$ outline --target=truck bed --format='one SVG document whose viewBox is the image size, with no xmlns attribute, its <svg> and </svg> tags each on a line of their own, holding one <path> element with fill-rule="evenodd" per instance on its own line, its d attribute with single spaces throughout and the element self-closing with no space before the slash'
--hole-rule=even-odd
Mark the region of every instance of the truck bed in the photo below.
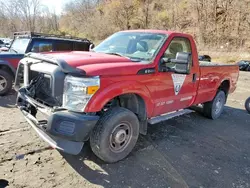
<svg viewBox="0 0 250 188">
<path fill-rule="evenodd" d="M 239 73 L 239 68 L 237 65 L 233 64 L 227 64 L 217 63 L 200 61 L 200 71 L 199 86 L 197 92 L 197 97 L 195 101 L 195 104 L 203 103 L 212 100 L 216 94 L 216 92 L 223 81 L 227 81 L 230 86 L 229 91 L 229 93 L 232 93 L 236 88 L 236 84 L 238 79 Z M 206 99 L 206 101 L 203 100 Z"/>
<path fill-rule="evenodd" d="M 213 62 L 203 61 L 199 61 L 199 65 L 204 67 L 205 65 L 206 67 L 209 66 L 209 67 L 212 66 L 233 66 L 236 64 L 228 63 L 221 63 Z"/>
</svg>

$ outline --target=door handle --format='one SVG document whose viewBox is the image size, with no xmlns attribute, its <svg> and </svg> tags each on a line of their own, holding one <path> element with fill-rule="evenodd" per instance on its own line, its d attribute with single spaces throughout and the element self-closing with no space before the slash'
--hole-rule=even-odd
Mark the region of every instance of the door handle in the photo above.
<svg viewBox="0 0 250 188">
<path fill-rule="evenodd" d="M 195 83 L 197 78 L 197 74 L 195 73 L 193 74 L 193 78 L 192 82 Z"/>
</svg>

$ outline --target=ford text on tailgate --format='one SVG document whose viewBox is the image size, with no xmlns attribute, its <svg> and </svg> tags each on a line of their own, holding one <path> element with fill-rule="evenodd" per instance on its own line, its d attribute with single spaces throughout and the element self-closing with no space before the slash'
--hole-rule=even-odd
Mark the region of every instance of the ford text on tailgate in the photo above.
<svg viewBox="0 0 250 188">
<path fill-rule="evenodd" d="M 231 65 L 219 65 L 209 62 L 199 62 L 196 47 L 192 36 L 181 33 L 156 30 L 119 31 L 105 40 L 90 52 L 73 52 L 38 54 L 29 54 L 20 62 L 15 82 L 15 87 L 18 92 L 17 104 L 25 118 L 38 134 L 54 148 L 72 154 L 78 154 L 81 150 L 85 141 L 89 140 L 93 152 L 100 158 L 106 162 L 113 163 L 125 158 L 133 149 L 137 141 L 139 134 L 146 134 L 148 124 L 154 124 L 174 117 L 193 112 L 189 107 L 202 104 L 205 116 L 212 119 L 216 119 L 221 115 L 229 93 L 235 90 L 239 73 L 238 67 Z"/>
</svg>

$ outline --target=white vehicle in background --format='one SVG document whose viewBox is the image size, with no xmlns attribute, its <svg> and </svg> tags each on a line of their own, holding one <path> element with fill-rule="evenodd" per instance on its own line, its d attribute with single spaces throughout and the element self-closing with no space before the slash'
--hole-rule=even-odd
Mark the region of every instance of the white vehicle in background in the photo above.
<svg viewBox="0 0 250 188">
<path fill-rule="evenodd" d="M 6 46 L 10 46 L 10 45 L 12 41 L 12 39 L 8 38 L 0 38 L 0 42 L 1 40 L 5 45 Z"/>
<path fill-rule="evenodd" d="M 5 42 L 4 41 L 0 39 L 0 47 L 5 47 Z"/>
<path fill-rule="evenodd" d="M 8 51 L 9 48 L 13 40 L 9 38 L 0 38 L 0 51 Z"/>
</svg>

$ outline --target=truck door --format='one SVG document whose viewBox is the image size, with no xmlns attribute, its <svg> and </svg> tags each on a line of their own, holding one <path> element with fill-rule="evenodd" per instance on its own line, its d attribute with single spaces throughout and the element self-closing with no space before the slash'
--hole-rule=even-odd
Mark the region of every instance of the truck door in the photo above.
<svg viewBox="0 0 250 188">
<path fill-rule="evenodd" d="M 155 116 L 166 113 L 181 109 L 187 108 L 187 107 L 191 106 L 196 96 L 197 86 L 198 88 L 198 83 L 195 79 L 198 77 L 199 67 L 195 67 L 193 63 L 193 59 L 191 57 L 190 61 L 191 65 L 189 74 L 182 74 L 176 73 L 170 70 L 165 72 L 161 72 L 159 71 L 156 79 L 158 84 L 157 88 L 155 92 L 156 96 L 154 115 Z M 165 52 L 162 57 L 171 59 L 175 59 L 178 52 L 184 52 L 191 53 L 194 51 L 196 54 L 196 49 L 194 50 L 189 39 L 184 37 L 174 37 L 169 44 Z M 170 62 L 166 63 L 167 67 L 172 67 L 176 65 Z"/>
</svg>

